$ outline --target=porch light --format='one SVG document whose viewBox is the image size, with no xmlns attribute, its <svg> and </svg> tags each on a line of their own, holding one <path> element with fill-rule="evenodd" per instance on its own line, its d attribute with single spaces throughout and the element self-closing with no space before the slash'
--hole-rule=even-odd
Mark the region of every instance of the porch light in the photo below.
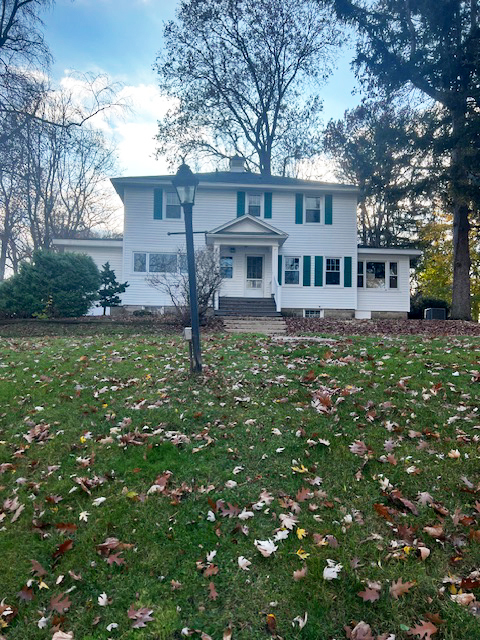
<svg viewBox="0 0 480 640">
<path fill-rule="evenodd" d="M 199 181 L 188 166 L 184 162 L 179 168 L 176 174 L 172 180 L 172 183 L 175 188 L 181 205 L 194 205 L 196 189 L 198 185 Z"/>
</svg>

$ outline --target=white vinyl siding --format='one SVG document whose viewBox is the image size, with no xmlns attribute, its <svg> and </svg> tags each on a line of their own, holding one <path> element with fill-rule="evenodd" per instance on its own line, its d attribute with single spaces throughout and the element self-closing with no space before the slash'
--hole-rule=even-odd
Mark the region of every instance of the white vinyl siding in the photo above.
<svg viewBox="0 0 480 640">
<path fill-rule="evenodd" d="M 356 194 L 328 186 L 328 191 L 266 188 L 265 191 L 273 192 L 273 216 L 268 222 L 289 236 L 278 250 L 282 260 L 282 307 L 311 310 L 348 309 L 364 311 L 407 311 L 409 307 L 409 256 L 396 253 L 359 250 L 357 257 L 356 206 Z M 185 229 L 183 219 L 166 217 L 167 195 L 171 188 L 166 182 L 157 186 L 163 190 L 163 220 L 153 220 L 153 186 L 126 186 L 124 194 L 125 219 L 122 263 L 122 247 L 95 246 L 86 248 L 74 245 L 64 249 L 83 252 L 91 255 L 100 268 L 108 260 L 120 282 L 128 281 L 130 285 L 122 296 L 123 304 L 138 306 L 170 306 L 171 302 L 167 296 L 146 283 L 147 271 L 134 271 L 134 254 L 144 254 L 146 270 L 150 254 L 166 254 L 179 256 L 180 268 L 185 271 Z M 246 296 L 246 260 L 248 255 L 263 255 L 263 297 L 270 297 L 272 290 L 272 240 L 250 234 L 249 225 L 236 229 L 245 236 L 232 244 L 225 238 L 220 243 L 220 255 L 228 259 L 228 273 L 232 276 L 223 280 L 220 294 L 228 296 Z M 213 187 L 200 183 L 193 212 L 193 227 L 196 232 L 208 231 L 237 219 L 237 190 L 245 191 L 247 208 L 249 189 L 219 185 Z M 366 288 L 366 266 L 368 262 L 384 262 L 385 268 L 386 289 Z M 305 223 L 306 199 L 320 197 L 320 223 Z M 285 258 L 298 258 L 298 285 L 285 284 Z M 340 260 L 340 284 L 330 285 L 326 283 L 327 259 Z M 333 224 L 324 225 L 324 193 L 331 193 L 333 198 Z M 303 192 L 304 224 L 295 224 L 296 196 L 298 192 Z M 346 257 L 352 257 L 351 287 L 344 287 L 343 271 Z M 323 265 L 322 286 L 315 285 L 315 267 L 317 256 Z M 303 265 L 311 265 L 311 286 L 303 286 Z M 363 266 L 363 287 L 357 288 L 357 259 Z M 195 247 L 204 247 L 205 233 L 195 233 L 194 238 Z M 277 276 L 278 265 L 275 257 L 273 272 Z M 305 256 L 309 256 L 311 261 L 304 261 Z"/>
<path fill-rule="evenodd" d="M 410 307 L 410 265 L 408 256 L 404 256 L 390 255 L 386 254 L 381 256 L 361 253 L 361 261 L 364 263 L 366 271 L 368 262 L 376 263 L 380 262 L 385 264 L 385 286 L 376 288 L 364 286 L 363 288 L 358 288 L 358 302 L 357 307 L 359 310 L 376 311 L 409 311 Z M 397 287 L 390 287 L 390 263 L 395 263 L 397 266 Z M 368 274 L 365 275 L 365 285 L 367 285 Z"/>
<path fill-rule="evenodd" d="M 297 189 L 286 190 L 264 189 L 273 192 L 273 216 L 269 224 L 288 234 L 288 238 L 279 249 L 284 261 L 285 256 L 300 258 L 299 286 L 282 286 L 282 308 L 335 308 L 354 309 L 356 305 L 356 286 L 344 289 L 342 280 L 339 286 L 325 287 L 303 286 L 302 281 L 303 256 L 308 255 L 312 257 L 312 284 L 314 267 L 314 256 L 322 256 L 325 270 L 325 256 L 341 257 L 352 254 L 356 245 L 356 193 L 337 193 L 329 187 L 328 192 L 333 192 L 333 224 L 295 224 L 295 194 Z M 147 284 L 145 280 L 146 274 L 133 273 L 133 252 L 154 253 L 185 253 L 185 240 L 183 235 L 167 236 L 167 232 L 184 232 L 184 220 L 173 219 L 154 220 L 151 214 L 153 206 L 153 188 L 143 187 L 125 187 L 124 277 L 131 285 L 123 296 L 125 304 L 162 306 L 171 304 L 167 296 Z M 199 185 L 193 210 L 193 231 L 208 231 L 236 219 L 237 195 L 238 188 L 214 187 Z M 270 246 L 261 247 L 261 239 L 255 239 L 254 246 L 247 247 L 250 241 L 247 236 L 241 246 L 232 247 L 226 242 L 221 245 L 220 255 L 233 257 L 232 278 L 223 279 L 220 295 L 244 297 L 246 285 L 246 255 L 264 255 L 264 297 L 271 296 L 272 262 Z M 196 232 L 194 239 L 196 248 L 205 245 L 205 235 Z M 356 279 L 356 270 L 351 276 Z M 277 264 L 273 269 L 277 275 Z"/>
</svg>

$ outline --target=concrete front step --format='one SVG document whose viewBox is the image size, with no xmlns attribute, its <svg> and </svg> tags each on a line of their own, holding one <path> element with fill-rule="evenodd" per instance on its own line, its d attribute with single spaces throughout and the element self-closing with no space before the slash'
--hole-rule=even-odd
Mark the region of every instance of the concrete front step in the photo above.
<svg viewBox="0 0 480 640">
<path fill-rule="evenodd" d="M 242 317 L 247 315 L 252 317 L 281 318 L 281 313 L 274 310 L 272 311 L 253 309 L 248 309 L 230 310 L 220 309 L 215 312 L 215 316 L 222 317 Z"/>
<path fill-rule="evenodd" d="M 275 301 L 271 298 L 251 298 L 229 297 L 220 297 L 219 302 L 219 308 L 215 313 L 216 316 L 224 317 L 225 316 L 236 316 L 243 317 L 248 316 L 263 317 L 277 317 L 282 315 L 276 309 Z"/>
<path fill-rule="evenodd" d="M 286 324 L 283 318 L 266 318 L 263 320 L 257 317 L 222 317 L 226 332 L 233 333 L 260 333 L 268 335 L 282 335 L 286 334 Z"/>
</svg>

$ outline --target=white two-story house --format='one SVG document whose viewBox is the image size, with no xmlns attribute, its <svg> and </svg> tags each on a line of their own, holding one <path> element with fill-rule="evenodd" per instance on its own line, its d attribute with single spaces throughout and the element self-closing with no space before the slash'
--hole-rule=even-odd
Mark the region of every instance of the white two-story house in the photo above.
<svg viewBox="0 0 480 640">
<path fill-rule="evenodd" d="M 199 180 L 193 212 L 195 247 L 212 246 L 222 264 L 223 284 L 214 304 L 217 310 L 227 298 L 273 299 L 277 310 L 284 313 L 309 316 L 366 318 L 393 315 L 405 316 L 410 307 L 410 260 L 420 255 L 417 250 L 358 248 L 357 243 L 357 190 L 355 186 L 262 175 L 245 172 L 241 158 L 232 158 L 229 171 L 196 174 Z M 122 240 L 54 240 L 58 250 L 83 252 L 91 256 L 99 267 L 108 261 L 119 281 L 128 281 L 129 286 L 121 298 L 123 306 L 131 310 L 146 308 L 163 311 L 172 305 L 167 296 L 148 284 L 147 278 L 150 273 L 167 273 L 174 277 L 185 266 L 185 243 L 183 214 L 170 176 L 114 178 L 112 183 L 124 206 L 124 234 Z"/>
</svg>

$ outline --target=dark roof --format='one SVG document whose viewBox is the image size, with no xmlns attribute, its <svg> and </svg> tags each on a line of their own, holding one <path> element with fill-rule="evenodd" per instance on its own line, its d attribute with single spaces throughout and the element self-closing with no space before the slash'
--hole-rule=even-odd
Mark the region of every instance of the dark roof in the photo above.
<svg viewBox="0 0 480 640">
<path fill-rule="evenodd" d="M 312 187 L 324 190 L 326 189 L 352 191 L 357 191 L 358 189 L 355 185 L 306 180 L 294 178 L 278 176 L 268 176 L 260 174 L 247 172 L 221 171 L 201 173 L 195 174 L 199 181 L 199 186 L 212 184 L 225 185 L 229 184 L 233 185 L 251 187 L 288 187 L 297 188 Z M 146 176 L 113 178 L 111 181 L 119 196 L 123 199 L 124 188 L 129 185 L 134 186 L 160 186 L 166 183 L 171 184 L 172 175 L 160 175 L 158 176 Z"/>
</svg>

